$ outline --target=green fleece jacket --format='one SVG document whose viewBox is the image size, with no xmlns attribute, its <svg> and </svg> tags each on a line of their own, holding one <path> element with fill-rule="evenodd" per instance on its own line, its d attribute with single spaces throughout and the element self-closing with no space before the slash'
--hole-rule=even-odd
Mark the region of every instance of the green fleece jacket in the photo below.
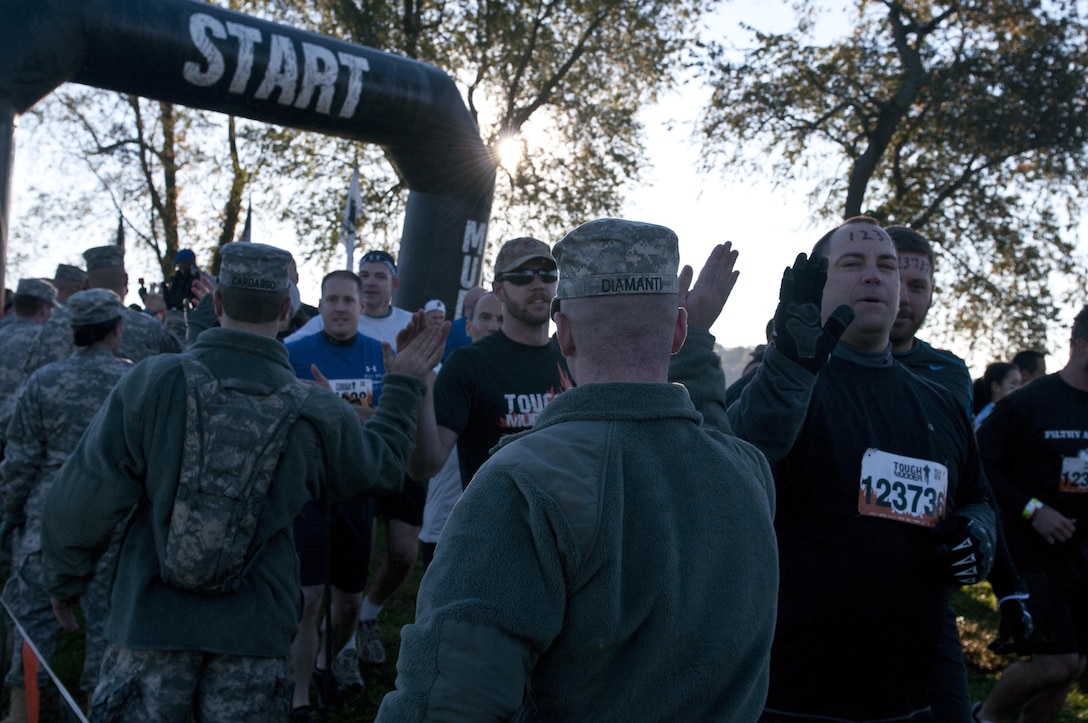
<svg viewBox="0 0 1088 723">
<path fill-rule="evenodd" d="M 777 596 L 777 547 L 773 529 L 774 491 L 768 463 L 754 447 L 704 425 L 682 385 L 601 382 L 564 391 L 542 412 L 533 430 L 504 439 L 452 512 L 418 594 L 416 623 L 403 628 L 396 689 L 383 699 L 378 721 L 584 720 L 589 721 L 756 721 L 763 707 Z"/>
<path fill-rule="evenodd" d="M 292 538 L 292 522 L 308 498 L 319 499 L 327 492 L 334 498 L 394 491 L 402 485 L 405 458 L 414 444 L 417 414 L 424 387 L 416 378 L 386 374 L 381 405 L 364 429 L 348 405 L 326 389 L 313 387 L 288 438 L 260 516 L 256 536 L 263 543 L 239 593 L 217 596 L 197 594 L 164 583 L 158 573 L 180 471 L 186 401 L 184 373 L 176 356 L 160 354 L 137 365 L 112 392 L 70 458 L 61 469 L 45 502 L 42 534 L 45 589 L 61 600 L 79 596 L 85 589 L 116 525 L 130 514 L 117 565 L 105 633 L 110 642 L 135 649 L 194 650 L 249 656 L 286 656 L 300 616 L 299 565 Z M 219 378 L 248 378 L 277 388 L 296 379 L 285 348 L 275 340 L 235 330 L 209 329 L 190 350 Z"/>
</svg>

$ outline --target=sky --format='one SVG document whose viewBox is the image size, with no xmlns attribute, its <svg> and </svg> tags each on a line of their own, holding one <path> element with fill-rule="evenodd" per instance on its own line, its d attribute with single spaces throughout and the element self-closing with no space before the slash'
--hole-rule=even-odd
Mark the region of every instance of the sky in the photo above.
<svg viewBox="0 0 1088 723">
<path fill-rule="evenodd" d="M 769 175 L 727 180 L 720 172 L 704 174 L 697 171 L 700 149 L 691 132 L 707 93 L 697 83 L 687 83 L 680 91 L 667 94 L 643 113 L 651 166 L 644 175 L 646 183 L 632 190 L 622 214 L 627 218 L 669 226 L 680 239 L 681 263 L 693 266 L 697 273 L 714 244 L 730 241 L 739 253 L 740 278 L 720 319 L 711 329 L 723 347 L 751 347 L 763 342 L 766 322 L 774 314 L 782 271 L 827 229 L 813 223 L 806 187 L 791 184 L 775 188 Z M 738 30 L 742 22 L 766 31 L 782 31 L 793 25 L 793 13 L 787 0 L 731 0 L 707 20 L 708 37 L 744 45 L 751 36 Z M 58 262 L 80 263 L 83 249 L 111 241 L 112 229 L 105 238 L 88 240 L 86 236 L 74 237 L 69 241 L 51 244 L 49 252 L 13 260 L 13 250 L 9 249 L 8 286 L 13 286 L 19 276 L 51 276 Z M 70 182 L 57 168 L 35 158 L 32 152 L 17 145 L 12 202 L 12 227 L 18 227 L 20 210 L 32 203 L 27 190 L 31 178 L 54 177 L 57 183 Z M 847 32 L 846 1 L 828 0 L 815 28 L 817 40 L 826 41 Z M 138 302 L 136 278 L 142 275 L 158 277 L 150 251 L 129 248 L 128 266 L 131 282 L 128 302 Z M 293 246 L 291 231 L 255 214 L 253 238 L 289 248 Z M 304 301 L 317 304 L 320 278 L 327 269 L 301 267 L 300 287 Z M 978 377 L 987 360 L 968 359 Z M 1063 362 L 1052 354 L 1047 364 L 1054 370 Z M 951 343 L 952 350 L 966 357 L 965 349 Z"/>
</svg>

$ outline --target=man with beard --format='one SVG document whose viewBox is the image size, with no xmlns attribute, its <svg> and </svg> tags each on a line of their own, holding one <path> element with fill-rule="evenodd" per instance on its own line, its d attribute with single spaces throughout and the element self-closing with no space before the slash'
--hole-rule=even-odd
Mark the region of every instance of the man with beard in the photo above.
<svg viewBox="0 0 1088 723">
<path fill-rule="evenodd" d="M 735 434 L 758 445 L 771 463 L 779 498 L 775 523 L 780 547 L 781 579 L 777 625 L 771 659 L 769 693 L 762 721 L 773 723 L 821 719 L 842 721 L 931 719 L 929 682 L 951 585 L 978 582 L 989 568 L 995 536 L 995 521 L 968 417 L 951 395 L 894 362 L 889 335 L 899 310 L 899 260 L 892 239 L 872 218 L 856 216 L 821 238 L 808 260 L 803 253 L 784 274 L 774 325 L 774 342 L 740 400 L 728 409 Z M 836 650 L 837 666 L 821 664 L 829 650 Z"/>
<path fill-rule="evenodd" d="M 1074 317 L 1069 362 L 1058 372 L 1036 380 L 1003 399 L 978 431 L 980 452 L 999 502 L 1009 547 L 1028 585 L 1036 628 L 1024 651 L 1032 655 L 1009 666 L 976 714 L 978 721 L 1000 721 L 1016 718 L 1033 723 L 1055 720 L 1073 683 L 1083 673 L 1088 657 L 1088 537 L 1079 521 L 1088 517 L 1088 305 Z"/>
<path fill-rule="evenodd" d="M 475 344 L 456 349 L 443 366 L 435 383 L 435 426 L 429 430 L 422 419 L 418 444 L 408 471 L 420 477 L 431 477 L 439 471 L 456 443 L 460 465 L 462 487 L 466 487 L 501 437 L 530 429 L 545 406 L 570 385 L 566 364 L 556 340 L 549 336 L 549 307 L 557 287 L 558 273 L 549 245 L 536 239 L 525 237 L 507 241 L 501 248 L 495 263 L 494 295 L 504 304 L 502 330 Z"/>
<path fill-rule="evenodd" d="M 950 351 L 935 348 L 916 337 L 933 303 L 935 259 L 931 244 L 924 236 L 909 228 L 892 226 L 886 229 L 895 244 L 899 259 L 900 289 L 899 310 L 890 334 L 894 359 L 921 376 L 936 383 L 952 393 L 965 411 L 970 410 L 972 382 L 971 375 L 964 361 Z"/>
<path fill-rule="evenodd" d="M 886 229 L 895 244 L 899 260 L 900 287 L 899 310 L 890 334 L 893 357 L 917 375 L 942 387 L 951 393 L 965 413 L 971 409 L 972 383 L 970 373 L 962 359 L 947 350 L 940 350 L 915 337 L 933 304 L 935 257 L 930 241 L 910 228 L 895 226 Z M 967 684 L 966 666 L 954 613 L 950 607 L 946 611 L 930 692 L 935 721 L 963 721 L 970 711 L 970 699 Z M 990 647 L 1003 653 L 1019 648 L 1031 632 L 1032 619 L 1025 602 L 1028 595 L 1012 561 L 999 527 L 999 535 L 994 564 L 989 579 L 998 598 L 1002 616 L 999 638 Z"/>
</svg>

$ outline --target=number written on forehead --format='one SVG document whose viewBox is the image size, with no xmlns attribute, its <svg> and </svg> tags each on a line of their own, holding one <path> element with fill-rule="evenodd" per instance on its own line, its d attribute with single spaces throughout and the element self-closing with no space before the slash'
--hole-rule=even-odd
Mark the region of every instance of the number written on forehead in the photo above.
<svg viewBox="0 0 1088 723">
<path fill-rule="evenodd" d="M 886 241 L 890 242 L 890 236 L 882 229 L 875 227 L 863 227 L 848 232 L 848 239 L 851 241 Z"/>
<path fill-rule="evenodd" d="M 921 272 L 930 272 L 930 265 L 927 258 L 918 256 L 899 256 L 899 266 L 900 270 L 904 270 L 915 269 Z"/>
</svg>

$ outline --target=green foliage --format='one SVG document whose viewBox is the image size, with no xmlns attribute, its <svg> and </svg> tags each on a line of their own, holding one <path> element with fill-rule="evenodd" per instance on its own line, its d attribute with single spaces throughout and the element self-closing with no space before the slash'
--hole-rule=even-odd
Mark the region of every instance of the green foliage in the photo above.
<svg viewBox="0 0 1088 723">
<path fill-rule="evenodd" d="M 694 39 L 698 21 L 718 0 L 568 0 L 447 3 L 434 0 L 401 3 L 379 0 L 220 0 L 232 9 L 427 62 L 446 70 L 460 86 L 486 143 L 498 153 L 500 146 L 520 146 L 523 155 L 501 169 L 488 239 L 493 247 L 512 235 L 534 235 L 553 241 L 586 218 L 618 214 L 626 188 L 638 180 L 646 159 L 638 109 L 672 84 Z M 65 89 L 42 103 L 36 117 L 77 174 L 91 171 L 96 181 L 74 200 L 69 190 L 47 192 L 15 230 L 16 237 L 34 237 L 66 216 L 76 229 L 95 222 L 106 206 L 123 213 L 138 242 L 153 249 L 167 274 L 178 245 L 204 250 L 237 238 L 244 205 L 252 199 L 255 214 L 288 222 L 311 258 L 327 263 L 338 250 L 340 218 L 353 163 L 360 164 L 364 210 L 359 235 L 362 246 L 396 249 L 408 190 L 380 148 L 87 89 Z M 89 212 L 72 214 L 73 205 Z"/>
<path fill-rule="evenodd" d="M 739 173 L 769 168 L 778 180 L 809 182 L 816 216 L 825 225 L 861 213 L 920 230 L 934 242 L 938 255 L 944 321 L 1002 356 L 1009 350 L 1046 345 L 1047 324 L 1061 307 L 1084 301 L 1085 265 L 1074 257 L 1081 202 L 1088 188 L 1088 25 L 1077 3 L 1015 0 L 940 3 L 857 0 L 853 29 L 847 36 L 822 46 L 812 41 L 813 1 L 799 1 L 797 30 L 781 34 L 752 32 L 754 44 L 743 53 L 711 43 L 700 66 L 714 93 L 702 119 L 707 165 Z M 1054 291 L 1054 278 L 1066 279 L 1071 293 Z"/>
<path fill-rule="evenodd" d="M 617 214 L 626 188 L 637 180 L 646 160 L 642 127 L 636 116 L 640 107 L 674 82 L 684 51 L 692 45 L 697 21 L 716 4 L 687 0 L 579 0 L 446 3 L 429 0 L 400 4 L 379 0 L 281 1 L 251 4 L 255 10 L 283 12 L 307 28 L 433 64 L 447 71 L 464 90 L 466 101 L 487 145 L 497 154 L 510 144 L 522 150 L 519 159 L 501 164 L 489 238 L 492 247 L 513 235 L 534 235 L 553 241 L 587 218 Z M 364 207 L 375 209 L 363 224 L 387 240 L 390 229 L 379 217 L 399 218 L 406 190 L 389 170 L 371 157 L 364 165 Z M 311 173 L 298 164 L 296 171 L 303 176 Z"/>
</svg>

